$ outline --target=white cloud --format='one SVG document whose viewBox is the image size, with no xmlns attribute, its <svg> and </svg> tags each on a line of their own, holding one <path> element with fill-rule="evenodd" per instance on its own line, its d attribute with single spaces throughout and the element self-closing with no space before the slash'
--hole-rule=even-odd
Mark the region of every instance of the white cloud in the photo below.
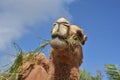
<svg viewBox="0 0 120 80">
<path fill-rule="evenodd" d="M 57 18 L 62 16 L 65 17 L 71 17 L 68 10 L 67 9 L 68 4 L 69 4 L 75 0 L 0 0 L 0 50 L 4 49 L 12 40 L 20 38 L 26 31 L 27 29 L 28 31 L 28 27 L 36 27 L 34 26 L 37 21 L 44 21 L 48 20 L 52 18 Z"/>
</svg>

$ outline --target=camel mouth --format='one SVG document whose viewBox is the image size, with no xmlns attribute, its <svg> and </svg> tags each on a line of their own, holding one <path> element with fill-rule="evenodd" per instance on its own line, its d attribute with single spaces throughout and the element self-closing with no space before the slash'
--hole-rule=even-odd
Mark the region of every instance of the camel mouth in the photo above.
<svg viewBox="0 0 120 80">
<path fill-rule="evenodd" d="M 55 34 L 53 34 L 52 37 L 52 39 L 59 38 L 61 40 L 65 40 L 67 37 L 63 35 Z"/>
<path fill-rule="evenodd" d="M 52 35 L 52 40 L 50 42 L 51 47 L 58 50 L 58 49 L 61 50 L 65 49 L 67 45 L 66 38 L 65 36 L 57 35 Z"/>
</svg>

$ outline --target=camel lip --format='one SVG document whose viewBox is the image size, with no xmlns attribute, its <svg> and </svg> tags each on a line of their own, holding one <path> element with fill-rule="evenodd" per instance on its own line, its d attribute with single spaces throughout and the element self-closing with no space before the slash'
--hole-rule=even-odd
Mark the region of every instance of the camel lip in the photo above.
<svg viewBox="0 0 120 80">
<path fill-rule="evenodd" d="M 50 40 L 50 44 L 53 49 L 60 50 L 64 50 L 65 49 L 67 45 L 67 41 L 65 40 L 66 39 L 60 36 L 53 36 L 51 42 Z"/>
</svg>

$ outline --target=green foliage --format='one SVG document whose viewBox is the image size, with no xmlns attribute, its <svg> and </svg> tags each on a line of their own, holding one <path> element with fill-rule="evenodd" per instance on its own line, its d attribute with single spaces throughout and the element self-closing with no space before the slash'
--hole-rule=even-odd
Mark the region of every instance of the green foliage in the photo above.
<svg viewBox="0 0 120 80">
<path fill-rule="evenodd" d="M 41 52 L 46 46 L 50 44 L 50 41 L 47 41 L 43 44 L 42 44 L 37 48 L 33 51 L 33 53 L 37 52 Z"/>
<path fill-rule="evenodd" d="M 81 69 L 79 73 L 79 79 L 82 80 L 101 80 L 101 73 L 99 71 L 96 76 L 92 77 L 94 76 L 90 76 L 92 75 L 84 69 Z"/>
<path fill-rule="evenodd" d="M 48 44 L 49 46 L 49 41 L 46 42 L 38 47 L 34 50 L 27 53 L 23 52 L 21 48 L 15 43 L 13 43 L 16 50 L 17 50 L 17 54 L 16 59 L 15 59 L 13 64 L 12 65 L 9 69 L 5 71 L 0 74 L 0 80 L 17 80 L 18 78 L 18 74 L 20 69 L 19 68 L 21 65 L 27 61 L 33 61 L 34 62 L 35 57 L 34 59 L 35 55 L 34 53 L 39 53 L 43 50 L 41 49 L 45 49 L 43 48 L 47 46 Z"/>
<path fill-rule="evenodd" d="M 107 64 L 106 67 L 106 73 L 108 77 L 109 80 L 120 80 L 120 71 L 117 66 L 109 64 Z"/>
<path fill-rule="evenodd" d="M 24 63 L 22 62 L 23 60 L 23 54 L 25 53 L 21 52 L 20 52 L 16 58 L 12 66 L 10 67 L 9 72 L 12 73 L 17 73 L 18 71 L 19 66 L 20 66 Z"/>
</svg>

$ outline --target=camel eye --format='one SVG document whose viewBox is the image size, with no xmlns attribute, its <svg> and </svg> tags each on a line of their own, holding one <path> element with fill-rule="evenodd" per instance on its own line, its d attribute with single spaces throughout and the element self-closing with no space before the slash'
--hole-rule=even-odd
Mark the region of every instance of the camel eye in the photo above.
<svg viewBox="0 0 120 80">
<path fill-rule="evenodd" d="M 76 36 L 73 37 L 74 40 L 78 40 L 78 37 Z"/>
</svg>

